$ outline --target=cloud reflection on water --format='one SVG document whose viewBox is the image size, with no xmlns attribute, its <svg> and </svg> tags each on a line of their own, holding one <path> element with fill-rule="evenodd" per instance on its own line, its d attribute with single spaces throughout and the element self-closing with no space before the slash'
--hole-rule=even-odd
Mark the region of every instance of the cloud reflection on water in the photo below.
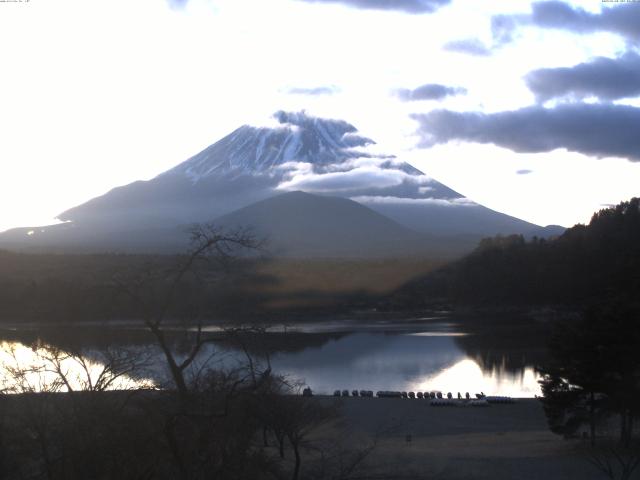
<svg viewBox="0 0 640 480">
<path fill-rule="evenodd" d="M 294 378 L 302 378 L 318 393 L 331 393 L 337 389 L 403 390 L 410 391 L 439 390 L 443 391 L 497 394 L 519 397 L 532 397 L 540 392 L 537 376 L 531 364 L 519 370 L 508 370 L 505 365 L 496 365 L 484 369 L 455 343 L 456 334 L 428 333 L 406 335 L 371 333 L 356 333 L 298 352 L 276 354 L 271 360 L 276 371 L 287 372 Z"/>
</svg>

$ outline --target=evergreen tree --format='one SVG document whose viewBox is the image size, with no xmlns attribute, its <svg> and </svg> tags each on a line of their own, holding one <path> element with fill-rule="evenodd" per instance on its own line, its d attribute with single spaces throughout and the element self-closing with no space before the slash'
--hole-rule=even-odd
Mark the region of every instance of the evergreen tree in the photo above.
<svg viewBox="0 0 640 480">
<path fill-rule="evenodd" d="M 640 390 L 640 337 L 639 309 L 628 303 L 589 308 L 580 320 L 566 322 L 559 326 L 553 336 L 550 346 L 551 360 L 540 369 L 543 376 L 541 383 L 543 394 L 543 402 L 551 430 L 565 436 L 573 434 L 584 424 L 589 424 L 591 443 L 595 442 L 597 422 L 600 418 L 617 414 L 621 418 L 620 439 L 624 445 L 630 445 L 633 428 L 633 420 L 640 412 L 638 401 Z"/>
</svg>

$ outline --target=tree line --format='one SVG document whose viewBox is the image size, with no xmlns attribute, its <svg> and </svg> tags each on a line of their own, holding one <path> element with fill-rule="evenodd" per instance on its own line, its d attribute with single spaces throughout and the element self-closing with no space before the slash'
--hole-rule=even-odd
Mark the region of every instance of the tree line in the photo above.
<svg viewBox="0 0 640 480">
<path fill-rule="evenodd" d="M 397 292 L 394 299 L 396 304 L 423 305 L 438 300 L 459 304 L 495 306 L 567 305 L 580 307 L 597 301 L 620 297 L 633 298 L 640 289 L 640 199 L 634 198 L 629 201 L 596 212 L 588 225 L 576 225 L 557 238 L 547 240 L 535 237 L 528 241 L 522 235 L 500 236 L 484 239 L 471 254 L 424 277 L 411 282 Z"/>
</svg>

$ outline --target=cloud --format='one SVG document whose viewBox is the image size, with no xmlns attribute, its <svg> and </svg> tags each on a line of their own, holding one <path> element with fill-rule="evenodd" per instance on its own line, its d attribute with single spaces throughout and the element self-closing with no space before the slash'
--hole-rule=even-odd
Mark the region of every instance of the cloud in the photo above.
<svg viewBox="0 0 640 480">
<path fill-rule="evenodd" d="M 468 91 L 466 89 L 459 87 L 450 87 L 439 84 L 426 84 L 413 89 L 397 89 L 394 94 L 403 101 L 435 100 L 440 100 L 448 96 L 464 94 Z"/>
<path fill-rule="evenodd" d="M 279 185 L 277 189 L 284 190 L 298 190 L 300 189 L 311 192 L 321 192 L 344 191 L 375 187 L 376 188 L 387 188 L 396 186 L 401 184 L 407 179 L 408 175 L 404 172 L 397 170 L 382 169 L 378 167 L 370 166 L 368 167 L 360 167 L 344 172 L 316 173 L 297 174 L 290 180 Z"/>
<path fill-rule="evenodd" d="M 355 196 L 349 198 L 352 200 L 360 203 L 389 204 L 422 205 L 456 206 L 474 207 L 480 205 L 466 198 L 462 197 L 458 198 L 436 198 L 432 197 L 428 198 L 412 198 L 385 196 Z"/>
<path fill-rule="evenodd" d="M 613 100 L 640 95 L 640 55 L 633 52 L 629 52 L 616 59 L 598 57 L 590 61 L 566 68 L 546 68 L 535 70 L 525 76 L 525 80 L 530 90 L 535 94 L 538 101 L 543 102 L 554 98 L 567 96 L 578 99 L 594 96 L 602 100 Z"/>
<path fill-rule="evenodd" d="M 573 7 L 561 1 L 554 0 L 533 2 L 531 14 L 505 15 L 497 15 L 492 18 L 492 30 L 495 41 L 505 43 L 513 40 L 515 32 L 520 25 L 532 25 L 543 28 L 567 30 L 579 34 L 587 34 L 602 31 L 618 34 L 628 39 L 636 41 L 640 40 L 640 5 L 635 2 L 616 2 L 612 7 L 603 7 L 599 13 L 592 13 L 579 7 Z"/>
<path fill-rule="evenodd" d="M 342 120 L 331 119 L 315 117 L 307 114 L 304 110 L 297 112 L 290 112 L 279 110 L 273 114 L 273 118 L 279 123 L 284 125 L 295 126 L 302 128 L 306 128 L 314 124 L 324 128 L 338 129 L 344 135 L 357 132 L 357 129 L 352 125 Z"/>
<path fill-rule="evenodd" d="M 307 114 L 304 110 L 297 112 L 288 112 L 280 110 L 274 113 L 273 117 L 279 124 L 293 129 L 298 128 L 304 130 L 308 129 L 321 131 L 333 138 L 340 138 L 340 146 L 345 152 L 358 147 L 366 147 L 376 143 L 368 138 L 358 135 L 356 128 L 348 122 L 341 120 L 315 117 Z"/>
<path fill-rule="evenodd" d="M 445 44 L 443 48 L 448 51 L 467 54 L 475 56 L 487 56 L 491 55 L 491 50 L 479 40 L 474 38 L 464 39 L 451 41 Z"/>
<path fill-rule="evenodd" d="M 527 15 L 494 15 L 491 19 L 491 28 L 494 46 L 501 46 L 511 42 L 515 39 L 516 31 L 519 25 L 529 23 Z"/>
<path fill-rule="evenodd" d="M 532 170 L 528 169 L 521 169 L 516 171 L 516 174 L 521 175 L 526 175 L 532 173 Z"/>
<path fill-rule="evenodd" d="M 640 137 L 637 133 L 637 125 L 640 125 L 640 108 L 623 105 L 578 103 L 580 104 L 562 104 L 552 109 L 534 106 L 517 110 L 486 114 L 475 112 L 455 112 L 447 110 L 435 110 L 425 114 L 415 114 L 411 117 L 420 123 L 418 133 L 421 137 L 420 147 L 427 147 L 455 140 L 486 144 L 490 143 L 522 153 L 532 153 L 549 152 L 556 149 L 562 149 L 600 158 L 605 157 L 621 157 L 633 161 L 640 161 Z"/>
<path fill-rule="evenodd" d="M 313 164 L 306 162 L 301 162 L 290 161 L 272 167 L 276 170 L 281 170 L 287 172 L 291 176 L 296 174 L 301 175 L 308 175 L 313 173 Z"/>
<path fill-rule="evenodd" d="M 303 190 L 313 192 L 339 192 L 387 189 L 393 187 L 413 185 L 412 190 L 418 190 L 420 186 L 428 185 L 434 182 L 432 178 L 414 170 L 408 171 L 402 167 L 407 164 L 397 163 L 383 158 L 361 157 L 326 166 L 319 166 L 304 162 L 289 162 L 278 167 L 283 173 L 283 181 L 277 188 L 281 190 Z"/>
<path fill-rule="evenodd" d="M 340 3 L 352 7 L 361 9 L 382 10 L 393 10 L 413 14 L 432 13 L 441 7 L 449 4 L 452 0 L 298 0 L 310 3 Z"/>
<path fill-rule="evenodd" d="M 189 0 L 167 0 L 168 3 L 171 8 L 176 9 L 180 9 L 185 7 Z"/>
<path fill-rule="evenodd" d="M 319 86 L 317 87 L 312 87 L 308 88 L 302 87 L 293 87 L 286 90 L 286 93 L 290 94 L 303 95 L 315 96 L 328 95 L 332 95 L 338 92 L 340 90 L 334 86 Z"/>
<path fill-rule="evenodd" d="M 359 157 L 347 159 L 339 163 L 329 165 L 325 167 L 325 171 L 330 172 L 344 172 L 352 170 L 356 168 L 370 167 L 377 168 L 386 168 L 388 162 L 379 158 L 373 157 Z"/>
<path fill-rule="evenodd" d="M 614 6 L 602 9 L 601 13 L 591 13 L 581 8 L 574 8 L 564 2 L 556 1 L 547 1 L 545 2 L 537 2 L 532 5 L 532 23 L 538 26 L 568 30 L 581 34 L 599 31 L 607 31 L 619 34 L 634 39 L 640 39 L 640 5 L 636 5 L 632 2 L 626 3 L 618 3 Z"/>
</svg>

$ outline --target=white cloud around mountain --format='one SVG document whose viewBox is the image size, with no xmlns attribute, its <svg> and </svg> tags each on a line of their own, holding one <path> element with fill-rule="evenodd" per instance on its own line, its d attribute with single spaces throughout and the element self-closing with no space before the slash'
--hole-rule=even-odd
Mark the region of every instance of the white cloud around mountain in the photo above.
<svg viewBox="0 0 640 480">
<path fill-rule="evenodd" d="M 400 204 L 423 205 L 433 205 L 453 207 L 457 206 L 472 207 L 476 207 L 480 205 L 467 198 L 451 198 L 447 199 L 443 198 L 413 198 L 384 196 L 355 196 L 349 198 L 352 200 L 361 203 L 368 204 Z"/>
<path fill-rule="evenodd" d="M 434 181 L 429 177 L 425 175 L 410 174 L 400 168 L 400 162 L 387 159 L 361 157 L 347 160 L 341 163 L 327 165 L 320 171 L 314 168 L 312 164 L 303 162 L 289 162 L 282 165 L 278 168 L 285 171 L 284 180 L 276 188 L 283 191 L 300 190 L 322 193 L 341 192 L 352 190 L 372 189 L 382 189 L 399 186 L 404 183 L 409 183 L 422 186 Z"/>
<path fill-rule="evenodd" d="M 296 172 L 291 179 L 280 184 L 277 188 L 280 190 L 303 190 L 313 192 L 322 192 L 343 191 L 362 188 L 363 184 L 368 187 L 385 188 L 391 187 L 399 185 L 411 176 L 399 170 L 390 170 L 382 169 L 378 167 L 371 166 L 369 167 L 360 167 L 344 172 L 315 173 L 311 172 L 304 173 Z"/>
</svg>

